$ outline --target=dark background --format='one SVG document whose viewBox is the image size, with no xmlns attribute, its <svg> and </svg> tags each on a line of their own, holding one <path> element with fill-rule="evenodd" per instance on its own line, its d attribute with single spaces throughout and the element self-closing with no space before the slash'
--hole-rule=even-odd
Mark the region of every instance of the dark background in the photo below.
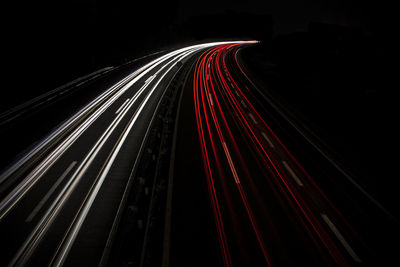
<svg viewBox="0 0 400 267">
<path fill-rule="evenodd" d="M 339 25 L 360 29 L 366 34 L 371 35 L 381 41 L 379 53 L 385 53 L 390 23 L 388 13 L 391 9 L 382 1 L 371 3 L 359 0 L 348 1 L 340 0 L 317 1 L 313 0 L 301 1 L 290 0 L 276 1 L 209 1 L 106 1 L 88 0 L 28 1 L 24 0 L 2 2 L 1 30 L 2 50 L 2 92 L 1 111 L 63 84 L 73 79 L 103 67 L 120 64 L 149 53 L 205 39 L 219 38 L 226 39 L 246 38 L 269 39 L 274 34 L 286 34 L 299 31 L 306 31 L 309 22 L 313 21 Z"/>
<path fill-rule="evenodd" d="M 2 69 L 0 112 L 79 77 L 104 67 L 119 65 L 147 54 L 207 40 L 259 39 L 263 43 L 246 57 L 257 76 L 268 79 L 267 83 L 274 86 L 285 100 L 310 122 L 317 134 L 333 148 L 341 161 L 365 178 L 362 184 L 385 202 L 389 203 L 396 192 L 393 177 L 396 165 L 395 158 L 390 156 L 397 149 L 395 132 L 398 110 L 394 103 L 397 86 L 394 53 L 397 49 L 394 41 L 398 31 L 394 22 L 396 9 L 386 1 L 338 0 L 317 1 L 313 0 L 247 1 L 131 1 L 62 0 L 58 1 L 15 1 L 3 3 L 1 21 Z"/>
<path fill-rule="evenodd" d="M 393 104 L 397 99 L 398 82 L 394 83 L 397 71 L 394 53 L 398 49 L 394 41 L 399 33 L 395 23 L 397 9 L 387 1 L 335 0 L 318 1 L 314 0 L 236 1 L 232 0 L 174 1 L 108 1 L 86 0 L 24 1 L 2 2 L 1 13 L 1 76 L 0 113 L 12 107 L 79 77 L 107 66 L 116 66 L 149 54 L 207 40 L 220 40 L 255 39 L 263 41 L 260 45 L 243 50 L 243 59 L 258 81 L 269 87 L 325 142 L 336 160 L 354 175 L 355 180 L 399 219 L 400 213 L 397 199 L 398 189 L 397 136 L 395 132 L 397 124 L 398 104 Z M 64 119 L 61 114 L 50 114 L 54 121 L 40 117 L 50 125 Z M 14 136 L 11 145 L 24 138 L 28 144 L 30 139 L 22 131 L 20 136 Z M 7 150 L 2 147 L 4 156 L 9 157 Z M 296 144 L 288 148 L 296 152 Z M 65 104 L 65 110 L 72 108 L 69 104 Z M 31 132 L 41 132 L 36 129 Z M 322 180 L 326 177 L 316 177 Z"/>
</svg>

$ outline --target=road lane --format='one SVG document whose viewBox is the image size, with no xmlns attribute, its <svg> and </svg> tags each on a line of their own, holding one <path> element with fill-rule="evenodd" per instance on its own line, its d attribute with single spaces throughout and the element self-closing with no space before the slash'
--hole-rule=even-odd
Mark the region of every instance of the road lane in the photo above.
<svg viewBox="0 0 400 267">
<path fill-rule="evenodd" d="M 2 174 L 1 181 L 5 181 L 14 175 L 18 175 L 18 170 L 28 164 L 53 142 L 55 146 L 4 198 L 0 201 L 0 232 L 3 237 L 1 247 L 7 247 L 1 261 L 1 265 L 8 263 L 12 265 L 44 265 L 53 260 L 56 265 L 63 265 L 68 256 L 92 206 L 99 197 L 99 192 L 103 192 L 102 196 L 112 193 L 113 203 L 117 203 L 135 158 L 149 120 L 166 88 L 166 79 L 171 77 L 170 73 L 177 72 L 176 64 L 201 49 L 216 45 L 214 44 L 205 44 L 178 49 L 156 59 L 131 74 L 107 90 L 73 116 Z M 112 175 L 108 172 L 114 167 L 122 163 L 116 162 L 117 158 L 124 163 L 126 172 Z M 65 179 L 58 179 L 71 166 L 71 157 L 77 162 L 77 167 L 73 169 L 73 174 Z M 110 185 L 105 181 L 112 178 L 116 192 L 104 192 L 104 184 Z M 89 240 L 93 243 L 99 242 L 104 245 L 107 229 L 101 229 L 103 240 L 97 239 Z M 103 210 L 110 216 L 115 210 L 115 205 Z M 101 258 L 88 258 L 89 262 L 94 263 Z M 82 252 L 75 252 L 74 258 L 82 257 Z M 120 151 L 125 151 L 125 157 L 119 157 Z M 130 149 L 125 147 L 125 143 L 130 143 Z M 99 251 L 103 248 L 93 245 Z M 108 221 L 113 217 L 106 217 Z M 126 155 L 127 148 L 130 153 Z"/>
<path fill-rule="evenodd" d="M 347 251 L 346 247 L 337 244 L 337 235 L 332 235 L 332 229 L 318 214 L 322 213 L 339 219 L 346 235 L 351 236 L 351 246 L 366 253 L 366 249 L 362 245 L 362 241 L 348 222 L 335 206 L 326 196 L 304 168 L 283 143 L 272 128 L 273 123 L 267 123 L 256 106 L 250 88 L 250 82 L 244 82 L 245 76 L 239 74 L 235 55 L 239 45 L 228 44 L 205 53 L 199 60 L 195 74 L 194 91 L 195 110 L 206 173 L 210 182 L 211 200 L 213 207 L 230 210 L 244 208 L 248 221 L 239 222 L 241 229 L 253 229 L 253 236 L 244 241 L 245 246 L 254 247 L 258 242 L 258 249 L 250 251 L 240 247 L 240 244 L 228 243 L 238 234 L 230 230 L 233 222 L 229 219 L 232 215 L 224 214 L 214 208 L 224 262 L 226 266 L 242 264 L 236 256 L 241 250 L 260 265 L 263 256 L 265 265 L 283 264 L 284 260 L 279 254 L 289 254 L 293 260 L 297 254 L 303 254 L 303 261 L 314 261 L 314 264 L 328 264 L 351 265 L 362 261 L 359 256 L 355 257 Z M 268 194 L 274 194 L 280 201 L 274 204 L 281 206 L 283 213 L 279 217 L 286 216 L 286 221 L 294 220 L 301 224 L 300 230 L 297 225 L 286 224 L 286 230 L 292 232 L 291 237 L 305 243 L 309 242 L 315 251 L 319 251 L 320 257 L 303 247 L 294 253 L 285 239 L 280 246 L 281 252 L 273 253 L 279 238 L 272 239 L 266 231 L 260 231 L 260 225 L 264 225 L 270 209 L 262 199 L 264 195 L 259 192 L 264 185 L 276 189 Z M 271 222 L 277 229 L 282 221 L 273 220 L 275 216 L 270 216 Z M 237 186 L 230 187 L 226 185 L 230 176 Z M 249 160 L 252 153 L 258 169 Z M 242 199 L 233 208 L 228 206 L 239 199 Z M 268 186 L 262 179 L 269 179 Z M 265 210 L 260 214 L 260 206 Z M 252 151 L 245 152 L 246 148 Z M 219 182 L 222 187 L 218 189 Z M 233 147 L 228 151 L 227 147 Z"/>
<path fill-rule="evenodd" d="M 0 176 L 0 185 L 5 184 L 11 179 L 20 179 L 0 200 L 0 234 L 3 238 L 0 242 L 4 252 L 0 261 L 0 265 L 22 266 L 63 265 L 97 265 L 102 255 L 131 171 L 137 160 L 150 126 L 171 80 L 188 58 L 195 54 L 200 55 L 194 70 L 192 92 L 195 126 L 204 169 L 204 175 L 219 244 L 221 262 L 226 266 L 264 266 L 363 265 L 371 262 L 370 251 L 377 250 L 354 223 L 354 219 L 326 193 L 320 182 L 327 174 L 318 166 L 302 165 L 310 159 L 299 158 L 292 144 L 297 142 L 290 134 L 280 117 L 267 105 L 255 96 L 256 88 L 243 71 L 237 59 L 238 49 L 253 42 L 221 42 L 188 47 L 170 52 L 148 63 L 109 88 L 65 122 Z M 347 194 L 343 194 L 351 209 L 359 216 L 357 204 L 368 210 L 364 202 Z M 338 185 L 330 189 L 337 194 L 350 192 Z"/>
<path fill-rule="evenodd" d="M 65 171 L 57 180 L 54 184 L 34 209 L 32 211 L 29 215 L 26 220 L 26 222 L 30 222 L 47 201 L 56 189 L 58 186 L 69 173 L 76 164 L 78 162 L 74 161 L 70 164 L 70 165 Z"/>
</svg>

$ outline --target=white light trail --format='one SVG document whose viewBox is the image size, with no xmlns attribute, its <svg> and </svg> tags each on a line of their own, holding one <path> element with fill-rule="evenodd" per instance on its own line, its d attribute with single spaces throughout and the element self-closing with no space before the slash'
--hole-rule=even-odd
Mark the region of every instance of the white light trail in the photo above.
<svg viewBox="0 0 400 267">
<path fill-rule="evenodd" d="M 15 205 L 43 175 L 83 133 L 98 117 L 135 83 L 159 65 L 175 56 L 189 51 L 201 49 L 216 45 L 222 44 L 222 42 L 216 42 L 191 46 L 173 51 L 145 65 L 122 80 L 106 91 L 82 109 L 57 129 L 37 146 L 7 170 L 0 176 L 0 184 L 13 173 L 36 154 L 53 140 L 57 138 L 62 132 L 71 127 L 78 120 L 97 106 L 97 110 L 92 114 L 82 123 L 60 144 L 30 173 L 0 202 L 0 221 Z M 109 98 L 105 103 L 101 104 L 108 96 Z"/>
<path fill-rule="evenodd" d="M 125 84 L 118 83 L 119 89 L 87 119 L 75 130 L 69 135 L 67 139 L 54 150 L 34 171 L 31 176 L 29 176 L 4 200 L 0 204 L 0 219 L 4 217 L 7 213 L 28 191 L 37 181 L 87 128 L 117 99 L 136 82 L 156 67 L 166 61 L 169 60 L 157 73 L 161 71 L 170 64 L 170 62 L 176 61 L 160 79 L 147 95 L 137 111 L 127 130 L 118 144 L 112 156 L 108 162 L 102 174 L 84 207 L 84 210 L 89 210 L 116 156 L 130 131 L 145 105 L 162 79 L 175 65 L 179 61 L 190 54 L 201 49 L 220 44 L 221 42 L 188 47 L 174 51 L 153 61 L 140 69 L 130 76 L 124 79 Z M 89 152 L 74 173 L 35 228 L 24 243 L 10 264 L 25 262 L 29 257 L 58 214 L 88 168 L 108 138 L 139 97 L 145 90 L 150 83 L 157 75 L 152 75 L 146 82 L 128 102 L 109 126 Z M 74 240 L 77 233 L 73 232 L 73 235 L 67 239 Z M 62 255 L 68 254 L 69 249 L 68 247 L 65 253 L 63 249 Z M 82 223 L 86 215 L 86 211 L 82 217 Z M 61 257 L 61 265 L 65 257 Z M 80 228 L 81 223 L 78 223 L 79 226 L 73 226 Z"/>
</svg>

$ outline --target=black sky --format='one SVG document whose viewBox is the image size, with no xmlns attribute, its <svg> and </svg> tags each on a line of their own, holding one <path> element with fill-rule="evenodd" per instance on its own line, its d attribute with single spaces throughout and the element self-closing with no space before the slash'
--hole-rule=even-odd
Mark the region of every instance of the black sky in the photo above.
<svg viewBox="0 0 400 267">
<path fill-rule="evenodd" d="M 303 30 L 309 21 L 319 21 L 327 23 L 357 27 L 361 27 L 367 22 L 364 16 L 369 7 L 365 5 L 365 2 L 352 0 L 347 1 L 337 0 L 318 1 L 314 0 L 298 1 L 289 0 L 273 1 L 259 1 L 255 0 L 237 1 L 220 1 L 204 0 L 200 6 L 191 5 L 190 3 L 182 3 L 180 7 L 179 18 L 182 19 L 195 15 L 208 14 L 217 14 L 229 11 L 246 12 L 254 14 L 267 14 L 272 16 L 276 25 L 275 30 L 279 32 L 291 32 L 297 30 Z"/>
<path fill-rule="evenodd" d="M 207 20 L 208 14 L 223 18 L 227 14 L 247 13 L 250 17 L 254 15 L 263 15 L 272 17 L 275 33 L 287 33 L 305 29 L 310 21 L 316 21 L 359 28 L 376 34 L 387 28 L 387 8 L 383 2 L 370 3 L 360 0 L 332 0 L 322 1 L 312 0 L 300 1 L 296 0 L 262 1 L 250 0 L 240 1 L 234 0 L 217 1 L 213 0 L 191 1 L 123 1 L 119 0 L 109 1 L 87 0 L 33 1 L 9 1 L 2 4 L 1 24 L 3 63 L 7 70 L 3 73 L 4 81 L 7 86 L 33 95 L 48 90 L 101 67 L 118 64 L 144 54 L 199 38 L 198 36 L 207 37 L 210 24 L 197 28 L 202 34 L 192 32 L 190 26 L 184 27 L 188 20 Z M 245 30 L 247 21 L 237 17 Z M 263 26 L 257 26 L 261 31 Z"/>
</svg>

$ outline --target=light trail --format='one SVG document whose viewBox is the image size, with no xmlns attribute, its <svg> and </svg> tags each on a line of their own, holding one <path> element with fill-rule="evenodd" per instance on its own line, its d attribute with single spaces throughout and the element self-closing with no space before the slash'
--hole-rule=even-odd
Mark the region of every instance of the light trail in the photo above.
<svg viewBox="0 0 400 267">
<path fill-rule="evenodd" d="M 210 98 L 211 94 L 215 96 L 215 91 L 211 83 L 211 93 L 207 83 L 209 74 L 203 73 L 203 65 L 205 64 L 204 60 L 199 64 L 202 64 L 196 78 L 200 80 L 200 98 L 199 95 L 196 82 L 194 88 L 195 92 L 195 106 L 202 106 L 203 113 L 205 117 L 206 125 L 209 134 L 208 138 L 211 140 L 211 144 L 213 148 L 214 154 L 216 156 L 214 143 L 212 135 L 209 121 L 207 113 L 207 109 L 211 114 L 212 120 L 218 133 L 219 140 L 223 148 L 235 181 L 241 196 L 243 203 L 245 207 L 265 259 L 268 263 L 270 262 L 269 257 L 266 251 L 265 246 L 255 221 L 253 213 L 243 190 L 231 157 L 226 145 L 214 108 L 214 104 L 211 104 Z M 203 136 L 202 125 L 200 111 L 197 109 L 197 123 L 199 127 L 199 133 L 201 141 L 203 144 L 203 157 L 209 173 L 208 176 L 213 177 L 211 173 L 210 164 L 208 160 L 206 144 L 203 143 L 205 139 Z M 227 241 L 225 236 L 220 236 L 220 241 L 223 248 L 223 255 L 231 254 L 227 251 L 227 246 L 223 244 Z M 221 108 L 217 98 L 215 98 L 215 103 L 219 110 L 219 114 L 223 119 L 223 124 L 227 127 L 227 123 L 221 110 Z M 223 224 L 221 220 L 221 216 L 219 213 L 213 212 L 220 222 L 216 225 L 220 228 L 223 228 Z M 231 264 L 231 260 L 224 256 L 224 262 L 227 267 Z M 229 132 L 230 139 L 233 140 L 232 134 Z M 209 109 L 208 110 L 205 104 L 207 101 Z M 206 102 L 204 95 L 208 96 Z M 202 87 L 203 83 L 206 87 Z M 200 105 L 200 99 L 202 100 L 201 103 Z M 213 189 L 215 192 L 215 187 Z"/>
<path fill-rule="evenodd" d="M 32 220 L 43 206 L 53 193 L 56 189 L 69 173 L 77 163 L 76 161 L 73 161 L 64 172 L 57 180 L 46 194 L 35 208 L 34 208 L 25 221 L 28 222 L 32 221 Z"/>
<path fill-rule="evenodd" d="M 50 183 L 48 191 L 24 218 L 27 224 L 40 215 L 40 219 L 32 225 L 9 265 L 17 266 L 26 264 L 53 228 L 69 204 L 86 180 L 87 188 L 76 201 L 77 205 L 58 239 L 49 265 L 64 266 L 76 241 L 108 178 L 113 175 L 113 168 L 119 160 L 124 148 L 131 135 L 138 135 L 140 122 L 146 112 L 154 117 L 167 88 L 162 86 L 164 80 L 184 61 L 199 51 L 206 50 L 200 56 L 195 66 L 193 85 L 193 95 L 196 124 L 208 191 L 224 266 L 238 265 L 239 253 L 248 254 L 270 266 L 277 264 L 276 250 L 284 248 L 278 233 L 273 232 L 274 222 L 270 203 L 265 203 L 265 184 L 282 209 L 281 213 L 294 220 L 315 250 L 325 262 L 345 266 L 355 262 L 360 262 L 364 255 L 353 249 L 358 236 L 343 216 L 313 180 L 305 169 L 278 137 L 273 124 L 264 115 L 251 91 L 253 85 L 244 74 L 236 58 L 238 48 L 253 41 L 217 42 L 191 46 L 173 51 L 150 62 L 112 86 L 70 118 L 1 175 L 0 184 L 14 175 L 43 151 L 48 150 L 33 168 L 0 202 L 0 222 L 4 221 L 14 208 L 18 211 L 20 201 L 27 196 L 44 176 L 48 181 L 49 171 L 57 167 L 61 170 Z M 95 122 L 108 118 L 93 140 L 73 162 L 65 162 L 65 154 L 77 148 L 74 144 L 89 133 Z M 137 142 L 145 142 L 147 136 L 138 138 Z M 262 177 L 253 177 L 256 172 L 262 173 Z M 58 195 L 51 197 L 57 189 Z M 244 240 L 244 244 L 237 241 Z"/>
<path fill-rule="evenodd" d="M 279 169 L 278 160 L 281 157 L 288 157 L 285 155 L 278 155 L 274 156 L 272 153 L 268 153 L 266 149 L 263 146 L 256 134 L 257 130 L 251 126 L 245 115 L 246 111 L 242 111 L 236 100 L 232 97 L 229 99 L 233 100 L 234 105 L 233 106 L 241 116 L 244 124 L 242 124 L 247 131 L 250 140 L 252 140 L 254 147 L 266 164 L 269 164 L 274 172 L 272 173 L 274 177 L 278 177 L 277 182 L 278 184 L 282 183 L 284 185 L 282 190 L 287 190 L 292 199 L 288 199 L 289 201 L 293 201 L 300 210 L 303 215 L 318 237 L 334 260 L 339 264 L 343 264 L 346 262 L 334 243 L 310 209 L 303 198 L 297 190 L 291 186 Z M 236 89 L 240 92 L 241 97 L 246 103 L 248 107 L 262 123 L 266 130 L 274 136 L 282 147 L 284 147 L 281 141 L 276 136 L 271 129 L 265 122 L 254 107 L 246 97 L 230 73 L 228 71 L 228 76 Z M 228 86 L 224 87 L 228 95 L 232 96 Z M 221 70 L 220 72 L 219 70 L 221 79 L 224 80 Z M 226 67 L 223 57 L 222 63 Z M 226 81 L 224 83 L 226 86 Z"/>
<path fill-rule="evenodd" d="M 64 182 L 67 172 L 66 170 L 50 189 L 42 200 L 28 217 L 28 222 L 34 217 L 58 186 L 63 182 L 63 187 L 44 213 L 15 254 L 9 265 L 23 265 L 27 263 L 45 236 L 49 233 L 52 226 L 61 213 L 67 202 L 80 185 L 88 170 L 94 164 L 105 146 L 117 130 L 123 127 L 123 131 L 101 170 L 84 199 L 60 243 L 52 262 L 58 266 L 63 265 L 76 238 L 99 192 L 128 136 L 134 131 L 136 123 L 141 117 L 141 115 L 156 92 L 165 92 L 166 88 L 159 85 L 176 65 L 198 51 L 221 44 L 221 42 L 190 46 L 173 51 L 152 61 L 126 77 L 107 90 L 64 123 L 32 150 L 3 174 L 0 181 L 4 181 L 8 178 L 37 154 L 58 138 L 63 140 L 48 153 L 45 157 L 0 203 L 0 220 L 4 219 L 19 202 L 58 161 L 65 153 L 73 148 L 73 144 L 81 137 L 85 135 L 87 130 L 106 112 L 113 112 L 116 116 L 110 122 L 92 147 L 88 147 L 87 153 L 79 163 L 71 176 Z M 117 108 L 115 102 L 123 96 L 127 97 L 125 101 L 116 111 L 108 111 L 111 106 Z M 132 86 L 142 81 L 143 85 L 131 96 Z M 126 126 L 122 125 L 125 118 L 130 119 Z M 75 166 L 76 162 L 67 168 L 68 172 Z M 137 106 L 133 115 L 129 115 L 134 106 Z M 65 138 L 63 134 L 67 131 L 71 131 Z M 160 68 L 156 72 L 150 75 L 156 68 Z"/>
<path fill-rule="evenodd" d="M 248 196 L 253 195 L 259 195 L 257 187 L 252 180 L 246 165 L 247 159 L 243 159 L 240 149 L 232 132 L 232 121 L 257 157 L 261 167 L 270 177 L 271 181 L 280 191 L 276 191 L 289 205 L 293 213 L 288 216 L 296 215 L 308 236 L 318 250 L 324 253 L 323 258 L 329 261 L 325 256 L 325 252 L 338 265 L 349 265 L 348 261 L 316 215 L 322 212 L 331 212 L 343 221 L 350 231 L 356 233 L 335 206 L 330 201 L 305 170 L 289 151 L 267 123 L 251 101 L 250 89 L 245 85 L 247 77 L 237 78 L 227 65 L 225 59 L 229 56 L 236 59 L 236 52 L 242 43 L 221 45 L 218 49 L 211 49 L 200 57 L 195 70 L 194 83 L 194 97 L 196 118 L 204 165 L 208 179 L 210 198 L 212 202 L 215 217 L 225 265 L 230 265 L 233 259 L 227 259 L 232 245 L 226 244 L 227 236 L 235 234 L 225 231 L 226 216 L 215 208 L 227 194 L 225 185 L 221 194 L 216 190 L 215 179 L 218 173 L 220 183 L 225 183 L 224 177 L 229 175 L 222 170 L 226 168 L 230 169 L 230 175 L 235 182 L 237 189 L 261 250 L 268 265 L 274 264 L 267 251 L 268 247 L 264 242 L 265 234 L 259 230 L 259 214 L 255 214 Z M 231 68 L 241 68 L 235 59 Z M 250 183 L 253 192 L 247 192 L 247 183 Z M 228 146 L 233 146 L 233 151 L 228 150 Z M 210 164 L 213 160 L 217 164 Z"/>
<path fill-rule="evenodd" d="M 141 113 L 152 95 L 166 75 L 170 72 L 179 60 L 189 56 L 197 50 L 191 50 L 181 55 L 177 56 L 176 58 L 172 59 L 170 63 L 174 62 L 161 76 L 153 86 L 151 90 L 149 91 L 132 118 L 122 135 L 105 165 L 97 180 L 93 189 L 92 189 L 79 213 L 79 215 L 73 223 L 71 229 L 66 236 L 61 248 L 57 253 L 57 256 L 52 264 L 55 266 L 62 266 L 72 246 L 93 203 L 116 158 L 124 143 Z M 157 74 L 162 72 L 169 64 L 165 64 L 153 77 L 157 77 Z M 149 82 L 146 84 L 150 84 L 150 80 Z"/>
<path fill-rule="evenodd" d="M 225 42 L 216 42 L 212 43 L 201 44 L 187 47 L 173 51 L 152 61 L 126 77 L 106 91 L 78 112 L 46 138 L 22 158 L 3 173 L 0 175 L 0 184 L 8 178 L 13 173 L 24 165 L 38 153 L 63 133 L 73 127 L 73 124 L 86 115 L 92 112 L 92 114 L 83 122 L 67 137 L 46 156 L 44 160 L 39 163 L 0 203 L 0 219 L 1 221 L 16 204 L 38 181 L 82 134 L 120 97 L 139 80 L 161 64 L 180 54 L 194 50 L 199 50 L 224 43 Z M 146 82 L 153 79 L 151 76 Z"/>
<path fill-rule="evenodd" d="M 202 90 L 203 80 L 199 78 L 201 73 L 199 68 L 202 68 L 202 63 L 203 65 L 205 59 L 203 58 L 198 61 L 196 65 L 195 72 L 195 79 L 193 80 L 194 98 L 194 105 L 196 116 L 196 120 L 199 138 L 200 140 L 203 161 L 206 173 L 207 179 L 208 190 L 212 207 L 217 228 L 218 236 L 221 247 L 221 249 L 223 260 L 225 266 L 232 266 L 232 261 L 226 237 L 225 228 L 223 224 L 219 201 L 215 188 L 215 184 L 208 155 L 206 142 L 205 137 L 203 133 L 204 131 L 203 124 L 201 121 L 201 113 L 202 111 L 199 99 L 199 90 Z M 213 141 L 211 138 L 210 142 L 214 153 L 215 153 L 215 146 Z M 207 53 L 203 53 L 203 55 L 212 53 L 213 50 Z M 219 167 L 219 161 L 217 157 L 216 162 Z M 207 116 L 206 118 L 206 124 L 208 124 Z M 202 81 L 199 84 L 198 81 Z M 206 128 L 209 130 L 209 127 Z"/>
</svg>

